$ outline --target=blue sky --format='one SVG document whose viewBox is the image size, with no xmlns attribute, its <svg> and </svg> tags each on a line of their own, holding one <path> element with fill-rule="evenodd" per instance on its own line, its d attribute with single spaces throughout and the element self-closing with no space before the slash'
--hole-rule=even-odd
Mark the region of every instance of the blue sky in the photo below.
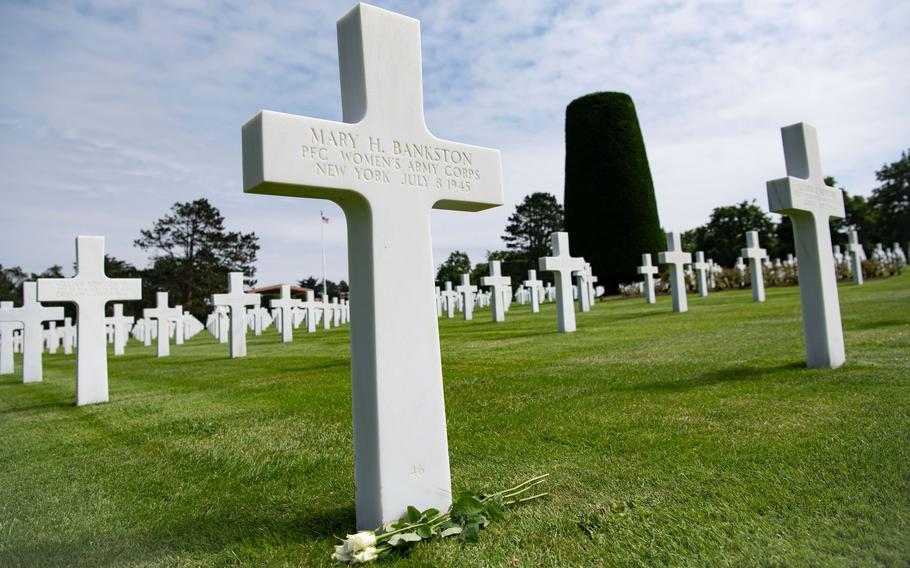
<svg viewBox="0 0 910 568">
<path fill-rule="evenodd" d="M 564 109 L 573 98 L 598 90 L 625 91 L 635 99 L 650 160 L 662 223 L 667 229 L 684 230 L 705 222 L 713 207 L 752 198 L 767 208 L 764 181 L 785 175 L 779 127 L 803 120 L 818 127 L 824 171 L 854 193 L 868 194 L 875 185 L 874 171 L 910 146 L 910 2 L 817 1 L 780 2 L 596 1 L 549 2 L 533 1 L 385 2 L 377 5 L 421 19 L 427 125 L 437 137 L 501 149 L 506 206 L 481 213 L 433 212 L 434 255 L 438 264 L 454 249 L 467 250 L 476 263 L 487 249 L 503 248 L 500 238 L 507 217 L 526 193 L 548 191 L 563 199 Z M 319 210 L 332 218 L 326 229 L 329 279 L 347 277 L 344 216 L 329 202 L 242 194 L 239 127 L 261 108 L 336 120 L 341 118 L 335 21 L 353 5 L 349 1 L 245 2 L 4 2 L 0 6 L 0 151 L 0 263 L 37 271 L 56 263 L 71 267 L 75 234 L 105 234 L 109 253 L 144 267 L 147 257 L 131 243 L 175 202 L 207 197 L 224 212 L 231 230 L 254 231 L 262 238 L 257 278 L 261 284 L 287 282 L 320 272 Z"/>
</svg>

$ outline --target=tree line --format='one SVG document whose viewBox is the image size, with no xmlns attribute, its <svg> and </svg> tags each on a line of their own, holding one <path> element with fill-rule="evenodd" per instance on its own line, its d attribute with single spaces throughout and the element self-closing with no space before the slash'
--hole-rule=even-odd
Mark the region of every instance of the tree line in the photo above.
<svg viewBox="0 0 910 568">
<path fill-rule="evenodd" d="M 538 191 L 525 197 L 509 218 L 502 239 L 505 244 L 505 250 L 487 251 L 485 262 L 472 263 L 467 253 L 456 249 L 439 267 L 436 276 L 437 283 L 442 286 L 447 280 L 458 285 L 462 274 L 470 274 L 472 283 L 477 284 L 480 278 L 488 274 L 488 261 L 500 259 L 503 274 L 511 278 L 514 286 L 526 279 L 528 269 L 537 269 L 537 258 L 550 255 L 549 236 L 552 232 L 564 230 L 566 212 L 553 194 Z M 910 151 L 905 151 L 897 161 L 884 165 L 876 172 L 877 186 L 868 198 L 850 194 L 842 186 L 846 216 L 842 219 L 832 219 L 830 226 L 833 244 L 846 245 L 849 231 L 856 230 L 867 249 L 880 242 L 888 246 L 897 241 L 906 247 L 910 241 Z M 761 244 L 772 258 L 783 258 L 795 252 L 792 224 L 789 217 L 783 216 L 777 222 L 753 201 L 715 208 L 707 223 L 682 234 L 683 248 L 690 251 L 703 250 L 706 256 L 727 267 L 732 267 L 745 243 L 745 231 L 754 230 L 761 232 Z M 833 188 L 839 186 L 835 178 L 829 177 L 824 181 Z M 547 281 L 550 276 L 543 272 L 539 277 Z M 637 255 L 649 251 L 633 251 Z"/>
<path fill-rule="evenodd" d="M 242 271 L 246 276 L 245 284 L 255 285 L 255 265 L 259 244 L 256 234 L 229 231 L 225 228 L 223 215 L 205 197 L 194 201 L 174 204 L 168 214 L 157 220 L 151 228 L 142 230 L 133 245 L 149 254 L 149 265 L 141 270 L 128 262 L 105 255 L 105 271 L 110 278 L 141 278 L 143 282 L 143 301 L 124 303 L 124 312 L 138 318 L 143 308 L 154 307 L 157 291 L 168 291 L 170 305 L 179 305 L 202 321 L 211 310 L 210 298 L 213 293 L 224 292 L 227 282 L 227 274 L 232 271 Z M 56 265 L 39 274 L 27 274 L 20 266 L 0 267 L 0 299 L 22 302 L 22 283 L 40 278 L 64 278 L 62 266 Z M 61 304 L 68 310 L 67 316 L 73 316 L 75 311 L 71 304 Z"/>
</svg>

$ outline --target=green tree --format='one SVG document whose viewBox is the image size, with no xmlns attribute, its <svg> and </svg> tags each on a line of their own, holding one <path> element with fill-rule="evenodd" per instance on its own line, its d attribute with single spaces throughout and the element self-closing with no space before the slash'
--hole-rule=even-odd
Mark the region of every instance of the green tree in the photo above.
<svg viewBox="0 0 910 568">
<path fill-rule="evenodd" d="M 5 301 L 14 301 L 18 306 L 22 302 L 21 286 L 22 282 L 28 280 L 28 274 L 24 272 L 22 268 L 18 266 L 6 267 L 0 266 L 0 300 Z"/>
<path fill-rule="evenodd" d="M 551 233 L 564 230 L 564 211 L 554 195 L 544 192 L 535 192 L 525 197 L 521 203 L 517 205 L 514 213 L 510 216 L 502 238 L 510 252 L 515 254 L 510 258 L 517 261 L 524 259 L 525 268 L 536 268 L 539 257 L 550 255 L 549 241 Z"/>
<path fill-rule="evenodd" d="M 588 95 L 572 101 L 566 110 L 565 213 L 565 226 L 570 236 L 570 246 L 573 256 L 582 256 L 591 263 L 593 272 L 607 290 L 615 291 L 619 283 L 640 279 L 636 269 L 643 253 L 655 253 L 664 249 L 665 237 L 661 231 L 653 185 L 644 142 L 633 102 L 630 96 L 624 93 L 602 92 Z"/>
<path fill-rule="evenodd" d="M 151 229 L 140 231 L 140 237 L 133 244 L 151 253 L 151 264 L 144 274 L 145 302 L 153 301 L 155 289 L 169 291 L 171 304 L 182 304 L 183 308 L 202 320 L 209 311 L 210 294 L 224 291 L 229 271 L 242 271 L 246 276 L 248 285 L 254 285 L 255 262 L 259 244 L 255 233 L 230 232 L 225 229 L 223 216 L 206 198 L 190 202 L 174 204 L 169 214 L 157 220 Z"/>
<path fill-rule="evenodd" d="M 461 280 L 461 274 L 471 273 L 471 263 L 468 254 L 462 251 L 456 250 L 451 252 L 447 260 L 440 265 L 436 275 L 436 282 L 442 287 L 446 281 L 452 282 L 453 286 L 459 284 Z"/>
<path fill-rule="evenodd" d="M 347 282 L 343 280 L 336 282 L 326 279 L 325 287 L 326 293 L 329 298 L 334 297 L 346 296 L 349 292 L 349 286 Z M 322 280 L 311 275 L 303 279 L 298 281 L 298 285 L 302 287 L 314 290 L 315 296 L 320 299 L 323 294 L 323 287 Z"/>
<path fill-rule="evenodd" d="M 876 179 L 882 184 L 873 190 L 869 200 L 869 204 L 875 225 L 874 234 L 866 235 L 876 242 L 881 242 L 887 245 L 898 242 L 905 246 L 910 237 L 910 152 L 906 151 L 901 154 L 900 159 L 890 164 L 885 164 L 876 174 Z"/>
<path fill-rule="evenodd" d="M 769 215 L 753 202 L 744 201 L 735 205 L 715 208 L 712 212 L 709 222 L 705 225 L 684 233 L 682 237 L 684 249 L 692 251 L 704 251 L 706 258 L 712 258 L 716 262 L 728 267 L 733 266 L 741 248 L 745 247 L 745 232 L 752 230 L 759 231 L 763 248 L 774 250 L 777 245 L 775 233 L 777 228 Z"/>
</svg>

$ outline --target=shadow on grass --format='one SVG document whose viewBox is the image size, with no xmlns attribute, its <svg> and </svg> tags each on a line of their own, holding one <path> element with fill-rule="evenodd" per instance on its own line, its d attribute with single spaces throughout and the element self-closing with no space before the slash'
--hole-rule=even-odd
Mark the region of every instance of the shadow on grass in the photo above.
<svg viewBox="0 0 910 568">
<path fill-rule="evenodd" d="M 687 376 L 678 380 L 665 380 L 636 384 L 618 388 L 615 390 L 626 391 L 659 392 L 677 392 L 702 387 L 735 382 L 760 380 L 768 376 L 787 371 L 801 371 L 807 369 L 804 360 L 772 366 L 752 366 L 740 365 Z"/>
<path fill-rule="evenodd" d="M 888 320 L 866 321 L 857 321 L 853 322 L 845 321 L 844 325 L 844 329 L 849 331 L 856 330 L 868 330 L 891 327 L 904 326 L 910 326 L 910 322 L 906 319 L 890 319 Z"/>
<path fill-rule="evenodd" d="M 53 539 L 0 549 L 0 566 L 84 566 L 117 565 L 123 562 L 135 562 L 138 557 L 149 563 L 172 563 L 175 555 L 196 554 L 216 554 L 220 551 L 238 549 L 261 538 L 271 543 L 292 543 L 343 536 L 353 531 L 355 524 L 355 511 L 353 505 L 305 511 L 297 515 L 282 515 L 265 513 L 249 516 L 226 507 L 197 516 L 177 518 L 171 522 L 133 534 L 87 535 L 83 538 L 65 539 Z"/>
</svg>

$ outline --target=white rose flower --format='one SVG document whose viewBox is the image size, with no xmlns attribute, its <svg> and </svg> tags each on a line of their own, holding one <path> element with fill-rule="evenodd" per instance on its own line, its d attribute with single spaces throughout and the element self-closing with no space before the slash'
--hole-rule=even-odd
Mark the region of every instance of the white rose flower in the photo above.
<svg viewBox="0 0 910 568">
<path fill-rule="evenodd" d="M 347 535 L 347 540 L 344 542 L 348 552 L 352 554 L 356 554 L 369 547 L 374 547 L 377 541 L 375 533 L 371 531 L 362 531 L 352 535 Z"/>
<path fill-rule="evenodd" d="M 378 558 L 378 552 L 375 546 L 368 546 L 358 553 L 354 555 L 351 562 L 355 564 L 360 563 L 366 563 L 374 560 Z"/>
</svg>

